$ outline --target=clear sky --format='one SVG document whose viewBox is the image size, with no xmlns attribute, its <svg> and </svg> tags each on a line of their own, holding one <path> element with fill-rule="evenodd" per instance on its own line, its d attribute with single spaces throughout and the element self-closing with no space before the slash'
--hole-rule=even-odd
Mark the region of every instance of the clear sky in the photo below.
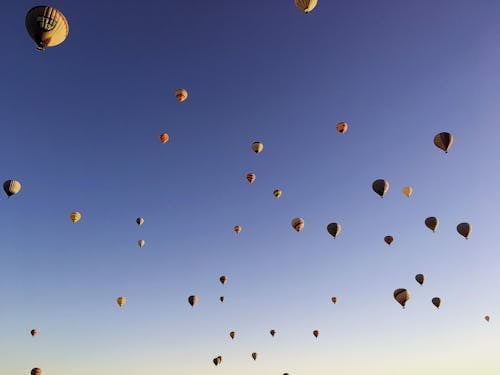
<svg viewBox="0 0 500 375">
<path fill-rule="evenodd" d="M 3 3 L 0 101 L 2 180 L 17 178 L 23 186 L 15 197 L 0 199 L 0 374 L 28 374 L 32 367 L 41 367 L 44 375 L 138 375 L 151 374 L 328 375 L 499 374 L 500 264 L 498 238 L 500 135 L 500 2 L 496 0 L 425 0 L 413 2 L 394 0 L 322 0 L 309 16 L 301 13 L 292 1 L 152 1 L 52 1 L 70 21 L 70 34 L 63 44 L 39 53 L 25 30 L 24 15 L 36 3 L 20 0 Z M 433 145 L 433 137 L 441 131 L 450 131 L 456 139 L 447 155 Z M 413 294 L 404 311 L 392 297 L 395 288 L 407 288 Z M 371 183 L 380 177 L 389 180 L 390 188 L 383 200 L 372 191 Z M 474 230 L 467 241 L 456 232 L 456 224 L 468 221 Z M 441 225 L 434 234 L 423 225 L 426 216 L 438 216 Z M 343 230 L 335 240 L 325 230 L 329 222 L 340 222 Z M 178 104 L 173 92 L 182 86 L 190 92 L 187 101 Z M 304 217 L 305 227 L 299 234 L 289 224 L 294 217 Z M 264 142 L 264 151 L 257 155 L 249 147 L 255 139 Z M 343 136 L 334 129 L 338 121 L 348 121 L 349 129 Z M 75 210 L 82 212 L 82 221 L 72 225 L 68 215 Z M 191 293 L 200 297 L 194 309 L 186 301 Z M 400 192 L 406 184 L 415 190 L 409 199 Z M 430 302 L 436 295 L 444 301 L 438 311 Z M 258 176 L 251 186 L 244 177 L 250 170 Z M 161 145 L 158 137 L 163 132 L 170 134 L 170 142 Z M 427 276 L 422 287 L 413 278 L 418 272 Z M 116 305 L 118 295 L 129 299 L 122 309 Z M 222 354 L 223 364 L 215 368 L 211 360 Z M 395 238 L 390 248 L 382 239 L 389 234 Z M 271 193 L 279 186 L 284 192 L 278 200 Z M 146 220 L 141 228 L 134 221 L 139 215 Z M 237 223 L 244 228 L 238 236 L 232 230 Z M 34 327 L 41 333 L 33 339 L 28 332 Z M 219 284 L 221 274 L 229 277 L 226 285 Z M 239 334 L 234 341 L 228 337 L 232 329 Z M 136 246 L 139 239 L 147 241 L 143 249 Z"/>
</svg>

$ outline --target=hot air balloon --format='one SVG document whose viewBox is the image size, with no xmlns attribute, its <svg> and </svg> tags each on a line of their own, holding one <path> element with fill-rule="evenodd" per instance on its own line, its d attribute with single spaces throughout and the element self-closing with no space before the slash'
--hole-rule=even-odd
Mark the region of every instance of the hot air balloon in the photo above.
<svg viewBox="0 0 500 375">
<path fill-rule="evenodd" d="M 39 333 L 37 329 L 32 329 L 30 332 L 33 337 L 38 335 Z"/>
<path fill-rule="evenodd" d="M 169 135 L 166 133 L 161 133 L 159 136 L 160 141 L 163 145 L 164 144 L 169 141 Z"/>
<path fill-rule="evenodd" d="M 38 50 L 43 50 L 47 47 L 52 47 L 61 44 L 66 38 L 69 32 L 69 25 L 67 19 L 60 11 L 55 8 L 47 6 L 35 6 L 28 11 L 25 20 L 25 25 L 28 33 L 35 43 Z"/>
<path fill-rule="evenodd" d="M 39 368 L 33 368 L 31 371 L 31 375 L 40 375 L 42 374 L 42 370 Z"/>
<path fill-rule="evenodd" d="M 491 316 L 487 315 L 483 318 L 488 322 L 490 321 L 490 317 Z"/>
<path fill-rule="evenodd" d="M 258 355 L 259 354 L 255 352 L 254 351 L 251 355 L 254 361 L 255 360 L 256 360 Z"/>
<path fill-rule="evenodd" d="M 435 231 L 439 225 L 439 221 L 437 217 L 427 217 L 425 220 L 425 224 L 428 228 L 434 232 L 436 232 Z"/>
<path fill-rule="evenodd" d="M 348 127 L 348 124 L 345 122 L 338 122 L 336 126 L 336 130 L 341 134 L 343 134 L 347 131 Z"/>
<path fill-rule="evenodd" d="M 294 218 L 291 222 L 292 227 L 298 232 L 299 232 L 303 229 L 304 225 L 304 219 L 302 218 Z"/>
<path fill-rule="evenodd" d="M 239 234 L 241 232 L 242 228 L 240 225 L 235 225 L 233 229 L 236 234 Z"/>
<path fill-rule="evenodd" d="M 405 186 L 404 188 L 403 186 L 402 192 L 405 196 L 410 197 L 412 194 L 413 190 L 411 186 Z"/>
<path fill-rule="evenodd" d="M 446 153 L 447 153 L 449 149 L 453 143 L 454 140 L 453 135 L 447 132 L 441 132 L 434 137 L 434 143 L 435 145 Z"/>
<path fill-rule="evenodd" d="M 282 195 L 282 191 L 279 189 L 275 189 L 273 192 L 274 197 L 278 199 Z"/>
<path fill-rule="evenodd" d="M 81 213 L 77 211 L 70 213 L 70 218 L 73 223 L 75 223 L 79 221 L 80 221 L 81 217 Z"/>
<path fill-rule="evenodd" d="M 308 13 L 314 9 L 316 7 L 318 0 L 295 0 L 295 5 L 302 11 L 307 14 Z"/>
<path fill-rule="evenodd" d="M 185 101 L 187 99 L 188 95 L 188 94 L 187 90 L 180 88 L 182 89 L 177 89 L 175 92 L 175 96 L 178 101 L 181 102 Z"/>
<path fill-rule="evenodd" d="M 18 193 L 21 189 L 21 184 L 19 181 L 15 180 L 8 180 L 4 182 L 3 186 L 4 190 L 8 197 L 10 197 Z"/>
<path fill-rule="evenodd" d="M 389 235 L 388 235 L 384 237 L 384 241 L 389 245 L 391 245 L 391 244 L 393 241 L 393 237 Z"/>
<path fill-rule="evenodd" d="M 136 223 L 140 226 L 142 226 L 144 222 L 144 219 L 142 217 L 138 217 L 136 220 Z"/>
<path fill-rule="evenodd" d="M 329 234 L 335 238 L 341 231 L 341 225 L 337 223 L 331 223 L 327 225 L 327 230 Z"/>
<path fill-rule="evenodd" d="M 264 146 L 262 142 L 256 141 L 252 143 L 251 147 L 254 152 L 258 154 L 259 153 L 263 151 Z"/>
<path fill-rule="evenodd" d="M 276 333 L 277 332 L 273 329 L 271 329 L 270 332 L 271 336 L 273 336 L 274 337 Z"/>
<path fill-rule="evenodd" d="M 337 297 L 332 297 L 331 300 L 335 305 L 337 301 Z"/>
<path fill-rule="evenodd" d="M 441 299 L 438 297 L 434 297 L 433 299 L 432 297 L 432 302 L 434 306 L 439 309 L 441 303 Z"/>
<path fill-rule="evenodd" d="M 248 173 L 246 176 L 247 181 L 251 184 L 255 182 L 256 178 L 256 175 L 253 173 Z"/>
<path fill-rule="evenodd" d="M 409 291 L 403 288 L 399 288 L 394 291 L 393 295 L 395 299 L 398 303 L 402 305 L 403 308 L 405 308 L 405 306 L 411 295 Z"/>
<path fill-rule="evenodd" d="M 236 336 L 237 335 L 235 331 L 231 331 L 229 335 L 230 335 L 231 339 L 233 339 L 233 341 Z"/>
<path fill-rule="evenodd" d="M 319 335 L 319 330 L 314 330 L 313 333 L 313 335 L 317 338 Z"/>
<path fill-rule="evenodd" d="M 457 232 L 467 239 L 468 239 L 472 229 L 470 224 L 465 222 L 457 225 Z"/>
<path fill-rule="evenodd" d="M 198 302 L 198 297 L 196 295 L 192 295 L 188 297 L 188 301 L 191 306 L 194 307 Z"/>
<path fill-rule="evenodd" d="M 224 275 L 219 278 L 220 281 L 223 285 L 227 283 L 228 280 L 226 276 L 224 276 Z"/>
<path fill-rule="evenodd" d="M 383 198 L 383 197 L 388 190 L 389 188 L 389 182 L 383 179 L 376 179 L 372 184 L 372 188 L 379 196 Z"/>
<path fill-rule="evenodd" d="M 224 302 L 224 296 L 220 296 L 219 298 L 220 302 Z"/>
<path fill-rule="evenodd" d="M 425 278 L 423 274 L 418 274 L 415 276 L 415 280 L 421 285 L 423 285 L 423 284 L 425 280 Z"/>
<path fill-rule="evenodd" d="M 121 308 L 124 304 L 125 306 L 126 301 L 126 297 L 121 296 L 119 297 L 118 297 L 116 301 L 117 301 L 117 303 Z"/>
<path fill-rule="evenodd" d="M 142 240 L 142 239 L 138 241 L 138 246 L 142 248 L 145 244 L 145 240 Z"/>
<path fill-rule="evenodd" d="M 213 364 L 214 362 L 215 366 L 217 366 L 222 363 L 222 358 L 223 357 L 219 356 L 213 359 Z"/>
</svg>

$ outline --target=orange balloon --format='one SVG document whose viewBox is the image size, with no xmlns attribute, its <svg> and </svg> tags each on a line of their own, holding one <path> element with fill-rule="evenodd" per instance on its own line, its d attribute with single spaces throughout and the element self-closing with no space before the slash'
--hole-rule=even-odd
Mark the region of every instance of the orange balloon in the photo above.
<svg viewBox="0 0 500 375">
<path fill-rule="evenodd" d="M 167 133 L 163 133 L 159 136 L 161 143 L 163 143 L 164 144 L 169 141 L 169 135 Z"/>
</svg>

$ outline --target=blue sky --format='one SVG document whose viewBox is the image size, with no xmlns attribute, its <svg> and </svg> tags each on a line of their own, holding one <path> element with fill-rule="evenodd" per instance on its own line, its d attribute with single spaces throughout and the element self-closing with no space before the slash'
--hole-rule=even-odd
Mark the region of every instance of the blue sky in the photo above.
<svg viewBox="0 0 500 375">
<path fill-rule="evenodd" d="M 498 173 L 500 100 L 499 2 L 493 1 L 337 1 L 322 0 L 310 15 L 301 14 L 291 1 L 261 3 L 237 1 L 166 1 L 120 2 L 90 0 L 86 2 L 52 2 L 70 21 L 70 33 L 64 44 L 38 53 L 25 30 L 24 16 L 34 3 L 19 1 L 3 6 L 8 16 L 0 26 L 4 42 L 0 65 L 4 73 L 0 94 L 3 132 L 0 141 L 3 180 L 17 178 L 24 186 L 18 196 L 0 198 L 0 224 L 4 231 L 0 257 L 0 364 L 5 373 L 22 374 L 38 366 L 48 375 L 175 373 L 179 375 L 199 374 L 368 374 L 499 374 L 497 355 L 500 343 L 496 318 L 500 309 L 497 236 L 500 178 Z M 456 140 L 447 155 L 432 145 L 435 133 L 449 130 Z M 393 289 L 407 287 L 413 294 L 405 311 L 392 299 Z M 373 180 L 387 178 L 391 188 L 382 200 L 370 189 Z M 455 226 L 466 220 L 474 228 L 468 241 L 457 235 Z M 427 216 L 439 216 L 440 226 L 434 234 L 423 225 Z M 335 241 L 325 230 L 332 221 L 342 224 L 342 232 Z M 190 92 L 186 103 L 175 102 L 174 91 L 182 86 Z M 297 234 L 289 225 L 294 216 L 306 219 L 303 231 Z M 264 151 L 256 156 L 249 147 L 255 139 L 264 142 Z M 342 136 L 335 131 L 337 121 L 347 121 L 350 129 Z M 68 215 L 77 209 L 83 219 L 73 226 Z M 428 278 L 422 288 L 413 280 L 418 272 Z M 415 190 L 409 200 L 400 191 L 408 184 Z M 129 300 L 121 310 L 114 300 L 123 294 Z M 444 301 L 438 312 L 430 302 L 437 295 Z M 200 297 L 194 309 L 186 301 L 191 293 Z M 251 170 L 258 176 L 251 186 L 244 176 Z M 170 134 L 170 142 L 161 145 L 158 137 L 163 132 Z M 222 354 L 223 365 L 215 368 L 210 360 Z M 284 192 L 278 201 L 271 194 L 277 186 Z M 390 233 L 395 241 L 389 248 L 382 239 Z M 237 223 L 244 228 L 237 237 L 231 230 Z M 146 220 L 140 229 L 134 221 L 139 215 Z M 230 280 L 223 287 L 218 280 L 223 273 Z M 35 339 L 28 334 L 33 327 L 41 332 Z M 228 337 L 231 330 L 239 332 L 234 342 Z M 136 244 L 140 238 L 147 242 L 141 250 Z M 268 332 L 272 327 L 279 332 L 273 339 Z M 250 356 L 254 350 L 260 354 L 255 363 Z M 318 340 L 311 334 L 315 328 L 321 331 Z M 489 325 L 482 317 L 492 315 Z"/>
</svg>

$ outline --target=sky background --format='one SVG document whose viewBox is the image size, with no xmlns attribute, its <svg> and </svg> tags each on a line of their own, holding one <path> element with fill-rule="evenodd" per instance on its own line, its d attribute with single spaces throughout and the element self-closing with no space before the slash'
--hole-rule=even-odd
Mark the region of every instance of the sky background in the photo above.
<svg viewBox="0 0 500 375">
<path fill-rule="evenodd" d="M 322 0 L 308 16 L 301 13 L 291 1 L 120 1 L 52 1 L 70 21 L 70 34 L 63 44 L 39 53 L 25 30 L 24 17 L 35 2 L 10 1 L 3 6 L 0 100 L 2 179 L 18 179 L 23 185 L 19 195 L 0 198 L 0 373 L 25 375 L 34 367 L 41 367 L 44 375 L 138 375 L 149 374 L 332 375 L 470 374 L 497 375 L 500 371 L 499 349 L 500 283 L 498 238 L 500 135 L 500 4 L 497 0 L 347 1 Z M 456 139 L 447 155 L 433 145 L 434 135 L 443 131 L 450 131 Z M 395 288 L 407 288 L 413 294 L 404 311 L 392 297 Z M 372 191 L 371 183 L 378 178 L 388 179 L 390 188 L 383 200 Z M 466 220 L 474 228 L 468 241 L 456 233 L 456 225 Z M 325 230 L 329 222 L 340 222 L 343 230 L 335 240 Z M 190 92 L 187 101 L 178 104 L 173 92 L 182 86 Z M 435 234 L 423 225 L 429 215 L 441 219 Z M 304 217 L 305 227 L 299 234 L 289 224 L 294 217 Z M 255 139 L 264 142 L 264 151 L 257 155 L 249 148 Z M 348 121 L 349 129 L 343 136 L 334 129 L 337 121 Z M 73 225 L 68 217 L 73 210 L 82 212 L 82 220 Z M 194 309 L 186 301 L 191 293 L 200 297 Z M 252 170 L 258 178 L 250 186 L 244 176 Z M 406 184 L 415 191 L 409 199 L 400 192 Z M 163 132 L 170 134 L 170 142 L 161 145 L 158 137 Z M 422 287 L 413 278 L 418 272 L 427 276 Z M 439 311 L 430 302 L 436 295 L 443 299 Z M 223 365 L 215 367 L 210 360 L 222 354 Z M 116 297 L 127 296 L 127 304 L 119 309 Z M 276 187 L 284 190 L 280 200 L 271 195 Z M 395 238 L 390 248 L 382 239 L 389 234 Z M 141 228 L 134 221 L 139 215 L 146 220 Z M 237 223 L 244 228 L 238 236 L 232 230 Z M 28 332 L 34 327 L 41 333 L 33 339 Z M 229 278 L 226 286 L 217 281 L 222 274 Z M 234 341 L 228 337 L 232 329 L 239 334 Z M 136 246 L 139 239 L 147 241 L 143 249 Z M 318 340 L 311 333 L 320 329 Z"/>
</svg>

